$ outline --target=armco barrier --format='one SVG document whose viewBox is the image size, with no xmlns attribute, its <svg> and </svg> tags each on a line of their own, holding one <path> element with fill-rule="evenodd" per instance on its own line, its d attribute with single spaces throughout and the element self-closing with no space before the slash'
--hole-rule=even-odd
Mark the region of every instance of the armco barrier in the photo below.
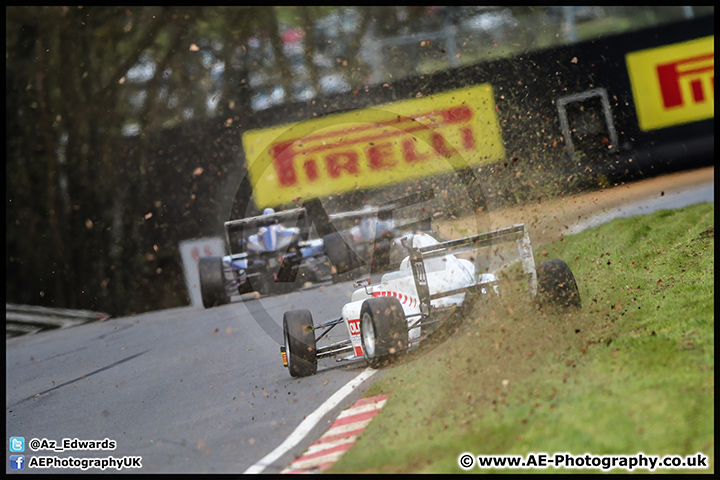
<svg viewBox="0 0 720 480">
<path fill-rule="evenodd" d="M 111 317 L 106 313 L 82 310 L 63 309 L 12 304 L 6 304 L 6 338 L 22 335 L 36 333 L 45 330 L 70 327 L 94 321 L 102 321 Z"/>
</svg>

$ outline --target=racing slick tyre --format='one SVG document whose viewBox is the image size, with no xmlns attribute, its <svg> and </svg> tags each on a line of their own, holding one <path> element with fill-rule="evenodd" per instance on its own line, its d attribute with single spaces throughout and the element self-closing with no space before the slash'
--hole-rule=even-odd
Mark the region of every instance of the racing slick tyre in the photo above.
<svg viewBox="0 0 720 480">
<path fill-rule="evenodd" d="M 295 268 L 289 261 L 284 260 L 277 274 L 277 278 L 274 282 L 275 293 L 280 294 L 284 294 L 289 293 L 301 287 L 303 283 L 303 276 L 296 265 Z"/>
<path fill-rule="evenodd" d="M 203 257 L 199 259 L 199 271 L 201 295 L 203 306 L 207 308 L 226 304 L 230 302 L 230 298 L 227 293 L 225 287 L 225 278 L 223 261 L 222 257 L 213 256 L 211 257 Z"/>
<path fill-rule="evenodd" d="M 393 244 L 391 237 L 386 237 L 376 240 L 373 251 L 373 255 L 371 269 L 374 272 L 388 271 L 394 268 L 391 259 L 391 251 Z"/>
<path fill-rule="evenodd" d="M 283 317 L 283 335 L 286 349 L 288 368 L 291 376 L 296 377 L 302 377 L 313 375 L 317 372 L 317 356 L 315 332 L 314 333 L 312 314 L 307 310 L 294 310 L 286 312 Z"/>
<path fill-rule="evenodd" d="M 350 247 L 341 234 L 336 232 L 323 236 L 323 242 L 326 254 L 335 268 L 338 274 L 342 274 L 359 267 L 359 260 L 357 255 Z"/>
<path fill-rule="evenodd" d="M 373 369 L 391 362 L 408 349 L 408 330 L 404 312 L 398 299 L 394 297 L 380 297 L 365 300 L 361 306 L 360 319 L 360 326 L 363 354 L 367 362 Z"/>
<path fill-rule="evenodd" d="M 537 266 L 537 295 L 536 299 L 537 303 L 540 308 L 547 306 L 553 307 L 563 312 L 569 312 L 581 308 L 581 300 L 577 284 L 570 268 L 564 260 L 558 258 L 545 261 L 541 263 Z"/>
</svg>

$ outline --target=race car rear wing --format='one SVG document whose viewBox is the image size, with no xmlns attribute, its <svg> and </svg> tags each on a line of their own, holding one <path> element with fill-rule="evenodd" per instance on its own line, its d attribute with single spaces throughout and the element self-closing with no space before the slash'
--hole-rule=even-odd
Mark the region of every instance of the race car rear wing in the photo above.
<svg viewBox="0 0 720 480">
<path fill-rule="evenodd" d="M 240 232 L 245 228 L 250 228 L 254 229 L 288 221 L 293 221 L 297 220 L 297 226 L 299 227 L 302 238 L 308 238 L 310 227 L 306 210 L 303 208 L 295 208 L 266 215 L 262 215 L 224 222 L 226 237 L 227 250 L 232 253 L 232 246 L 230 234 L 236 232 Z"/>
<path fill-rule="evenodd" d="M 330 214 L 329 218 L 334 221 L 339 221 L 351 219 L 357 219 L 371 217 L 376 217 L 380 220 L 386 220 L 393 218 L 394 214 L 397 210 L 434 199 L 434 190 L 428 189 L 415 194 L 409 195 L 393 201 L 384 203 L 376 206 L 369 206 L 363 209 L 358 210 L 341 212 L 334 214 Z"/>
<path fill-rule="evenodd" d="M 403 244 L 408 251 L 414 279 L 419 298 L 422 314 L 429 313 L 431 308 L 431 300 L 438 298 L 450 296 L 483 287 L 481 282 L 477 285 L 430 295 L 424 261 L 429 258 L 440 257 L 450 254 L 455 254 L 472 251 L 503 243 L 515 241 L 518 248 L 524 274 L 528 276 L 529 288 L 532 298 L 537 295 L 537 277 L 534 258 L 529 236 L 524 224 L 517 224 L 512 227 L 493 231 L 424 247 L 414 248 L 408 244 L 408 239 L 403 239 Z"/>
<path fill-rule="evenodd" d="M 245 227 L 254 228 L 271 225 L 296 218 L 306 218 L 306 212 L 304 208 L 297 208 L 282 211 L 266 215 L 260 215 L 236 220 L 226 221 L 224 224 L 227 231 L 238 231 Z"/>
</svg>

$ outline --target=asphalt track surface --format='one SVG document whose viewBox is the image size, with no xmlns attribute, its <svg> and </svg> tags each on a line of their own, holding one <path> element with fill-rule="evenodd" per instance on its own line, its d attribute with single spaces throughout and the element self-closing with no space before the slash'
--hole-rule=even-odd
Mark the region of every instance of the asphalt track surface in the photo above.
<svg viewBox="0 0 720 480">
<path fill-rule="evenodd" d="M 241 301 L 208 310 L 190 307 L 167 310 L 9 339 L 6 343 L 6 436 L 23 436 L 29 445 L 30 439 L 110 439 L 118 442 L 115 451 L 36 452 L 45 455 L 103 458 L 107 457 L 142 456 L 142 473 L 241 473 L 276 448 L 304 418 L 365 368 L 364 363 L 346 364 L 328 358 L 319 362 L 318 375 L 299 380 L 291 378 L 280 359 L 281 319 L 285 310 L 307 308 L 320 319 L 338 316 L 341 308 L 350 299 L 352 284 L 332 284 L 285 295 Z M 333 410 L 307 437 L 266 471 L 281 470 L 331 423 Z M 348 396 L 338 411 L 363 395 L 360 389 Z M 26 457 L 36 454 L 26 447 Z"/>
<path fill-rule="evenodd" d="M 383 371 L 345 391 L 330 410 L 316 410 L 366 369 L 364 362 L 347 363 L 328 359 L 319 360 L 318 375 L 293 380 L 281 363 L 282 315 L 286 310 L 306 308 L 312 312 L 316 322 L 338 317 L 342 306 L 351 299 L 351 283 L 318 285 L 290 294 L 257 299 L 250 295 L 222 307 L 208 309 L 185 307 L 98 322 L 6 340 L 6 443 L 12 435 L 26 438 L 26 463 L 33 455 L 66 458 L 142 457 L 140 470 L 121 470 L 127 473 L 240 473 L 251 471 L 278 473 L 322 434 L 341 410 L 351 405 Z M 592 201 L 581 202 L 593 206 L 569 226 L 563 224 L 561 234 L 592 226 L 619 216 L 648 213 L 658 208 L 673 208 L 714 199 L 714 169 L 668 177 L 670 184 L 656 180 L 615 188 L 625 194 L 621 202 L 598 201 L 600 193 L 591 194 Z M 115 450 L 79 451 L 31 451 L 29 444 L 32 438 L 53 440 L 60 444 L 65 439 L 96 440 L 110 439 L 116 442 Z M 82 469 L 49 468 L 32 472 L 80 473 Z M 331 340 L 346 338 L 345 325 L 338 325 Z M 576 218 L 580 200 L 570 206 L 567 218 Z M 538 226 L 538 235 L 552 237 L 551 227 Z M 301 434 L 292 435 L 300 424 L 307 428 Z M 272 461 L 259 467 L 258 462 L 269 457 Z M 93 468 L 88 473 L 103 472 Z"/>
</svg>

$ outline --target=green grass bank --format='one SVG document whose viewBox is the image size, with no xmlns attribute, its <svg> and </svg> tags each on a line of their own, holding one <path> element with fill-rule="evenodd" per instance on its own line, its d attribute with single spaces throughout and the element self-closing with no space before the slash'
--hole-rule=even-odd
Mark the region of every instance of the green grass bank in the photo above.
<svg viewBox="0 0 720 480">
<path fill-rule="evenodd" d="M 710 457 L 707 470 L 663 469 L 658 472 L 714 473 L 714 203 L 617 220 L 535 248 L 536 262 L 558 257 L 570 264 L 579 286 L 584 309 L 576 314 L 540 314 L 530 303 L 510 294 L 492 305 L 478 305 L 456 333 L 445 341 L 410 354 L 372 384 L 366 395 L 391 394 L 386 406 L 358 438 L 356 444 L 326 473 L 462 473 L 457 457 L 466 452 L 476 455 L 526 455 L 530 453 L 614 455 L 692 455 L 700 452 Z M 469 473 L 554 472 L 558 470 L 481 469 L 476 466 Z M 594 470 L 566 470 L 583 474 Z"/>
</svg>

